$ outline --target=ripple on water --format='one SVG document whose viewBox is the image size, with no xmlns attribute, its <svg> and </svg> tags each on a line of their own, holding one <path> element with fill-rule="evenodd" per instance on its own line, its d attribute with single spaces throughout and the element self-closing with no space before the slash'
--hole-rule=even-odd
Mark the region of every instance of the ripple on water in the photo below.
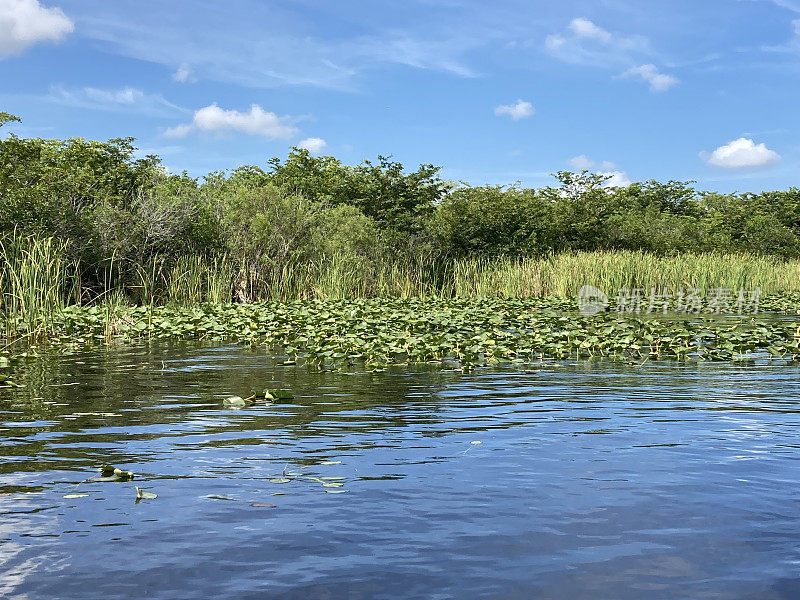
<svg viewBox="0 0 800 600">
<path fill-rule="evenodd" d="M 472 373 L 390 369 L 383 373 L 319 373 L 271 364 L 262 352 L 227 346 L 157 345 L 45 357 L 20 376 L 26 388 L 0 391 L 0 595 L 27 598 L 205 597 L 282 598 L 670 598 L 800 598 L 796 528 L 800 512 L 796 466 L 800 447 L 798 367 L 580 362 L 543 363 L 530 373 L 498 369 Z M 229 410 L 221 406 L 224 395 L 248 395 L 272 385 L 294 389 L 294 401 Z M 107 462 L 135 472 L 134 481 L 96 481 L 98 465 Z M 156 499 L 138 499 L 134 485 L 158 495 Z"/>
</svg>

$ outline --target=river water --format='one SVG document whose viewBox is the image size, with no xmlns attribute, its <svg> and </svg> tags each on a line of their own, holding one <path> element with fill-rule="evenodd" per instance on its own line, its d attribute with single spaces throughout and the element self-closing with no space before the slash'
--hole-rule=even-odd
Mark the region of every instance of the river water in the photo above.
<svg viewBox="0 0 800 600">
<path fill-rule="evenodd" d="M 316 372 L 279 364 L 264 353 L 236 346 L 156 345 L 145 347 L 119 347 L 65 356 L 48 355 L 27 365 L 19 380 L 26 388 L 0 390 L 0 597 L 34 599 L 122 598 L 429 599 L 797 599 L 800 595 L 800 387 L 798 367 L 781 365 L 680 365 L 672 363 L 549 362 L 528 373 L 510 369 L 479 370 L 471 374 L 416 367 L 373 373 Z M 223 407 L 222 398 L 268 387 L 292 388 L 295 400 L 237 410 Z M 135 472 L 134 481 L 96 481 L 102 462 Z M 158 495 L 137 502 L 135 486 Z"/>
</svg>

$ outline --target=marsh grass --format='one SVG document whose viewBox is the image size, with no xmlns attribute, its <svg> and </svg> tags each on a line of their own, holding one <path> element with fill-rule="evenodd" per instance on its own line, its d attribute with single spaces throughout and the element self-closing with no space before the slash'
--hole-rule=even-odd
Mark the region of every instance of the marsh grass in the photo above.
<svg viewBox="0 0 800 600">
<path fill-rule="evenodd" d="M 105 289 L 93 291 L 91 304 L 99 307 L 108 320 L 107 335 L 112 336 L 126 309 L 134 305 L 153 308 L 159 305 L 184 306 L 275 300 L 318 299 L 453 297 L 504 298 L 573 297 L 583 285 L 594 285 L 613 297 L 621 289 L 663 290 L 698 289 L 706 296 L 711 288 L 754 290 L 759 287 L 764 295 L 800 291 L 800 262 L 746 254 L 683 254 L 663 257 L 639 251 L 565 253 L 548 257 L 485 259 L 446 261 L 432 257 L 421 258 L 412 263 L 372 260 L 350 254 L 333 255 L 317 263 L 288 263 L 280 265 L 247 264 L 220 257 L 184 256 L 168 265 L 156 258 L 149 264 L 137 266 L 129 283 L 119 277 L 119 265 L 111 261 L 107 267 Z M 90 297 L 82 292 L 80 266 L 69 259 L 66 245 L 51 238 L 39 238 L 15 234 L 0 240 L 0 316 L 4 338 L 34 337 L 52 332 L 57 318 L 64 308 Z"/>
<path fill-rule="evenodd" d="M 451 295 L 462 297 L 487 297 L 491 296 L 518 297 L 575 296 L 582 285 L 592 285 L 612 296 L 622 289 L 642 288 L 647 292 L 652 288 L 676 292 L 682 288 L 696 288 L 706 295 L 710 289 L 723 288 L 750 290 L 761 289 L 764 294 L 796 291 L 800 289 L 800 261 L 784 261 L 779 259 L 745 254 L 684 254 L 662 257 L 642 252 L 616 251 L 568 253 L 542 258 L 458 261 L 454 264 Z"/>
<path fill-rule="evenodd" d="M 206 302 L 213 303 L 220 303 L 229 302 L 232 296 L 233 283 L 232 270 L 228 260 L 221 258 L 207 259 L 200 256 L 185 256 L 179 258 L 165 278 L 167 283 L 166 298 L 168 303 L 180 305 L 188 305 Z"/>
<path fill-rule="evenodd" d="M 66 305 L 80 302 L 80 271 L 78 265 L 67 259 L 66 245 L 51 238 L 40 238 L 15 234 L 0 240 L 0 313 L 6 338 L 21 336 L 32 337 L 48 332 L 56 317 Z"/>
</svg>

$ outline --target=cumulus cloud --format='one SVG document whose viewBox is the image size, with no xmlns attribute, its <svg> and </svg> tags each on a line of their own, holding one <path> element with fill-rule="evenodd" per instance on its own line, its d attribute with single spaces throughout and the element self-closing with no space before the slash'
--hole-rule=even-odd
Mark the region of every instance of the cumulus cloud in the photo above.
<svg viewBox="0 0 800 600">
<path fill-rule="evenodd" d="M 126 112 L 144 114 L 152 116 L 169 116 L 188 111 L 170 102 L 159 94 L 149 94 L 139 89 L 128 87 L 117 89 L 103 89 L 88 87 L 69 89 L 53 86 L 45 100 L 61 105 L 87 109 Z"/>
<path fill-rule="evenodd" d="M 164 134 L 169 137 L 183 137 L 194 131 L 207 132 L 221 132 L 232 131 L 261 136 L 272 139 L 283 139 L 291 137 L 297 133 L 297 129 L 292 123 L 292 118 L 287 116 L 279 116 L 275 113 L 266 111 L 256 103 L 252 105 L 249 112 L 242 112 L 235 110 L 225 110 L 215 103 L 195 111 L 192 122 L 167 129 Z"/>
<path fill-rule="evenodd" d="M 616 171 L 601 172 L 597 173 L 609 178 L 604 182 L 603 187 L 609 188 L 618 187 L 629 187 L 633 182 L 625 171 L 614 170 Z"/>
<path fill-rule="evenodd" d="M 646 64 L 631 68 L 623 73 L 620 77 L 625 78 L 635 78 L 640 79 L 648 83 L 651 92 L 656 93 L 666 91 L 679 82 L 677 78 L 667 74 L 660 73 L 657 67 L 652 64 Z"/>
<path fill-rule="evenodd" d="M 498 116 L 508 116 L 515 120 L 531 117 L 536 112 L 531 102 L 520 100 L 515 103 L 507 105 L 499 105 L 494 110 L 494 114 Z"/>
<path fill-rule="evenodd" d="M 571 63 L 609 68 L 631 62 L 631 53 L 649 53 L 648 40 L 641 36 L 628 36 L 616 35 L 602 28 L 586 18 L 576 18 L 571 21 L 565 32 L 550 35 L 545 38 L 545 49 L 556 58 L 565 62 Z"/>
<path fill-rule="evenodd" d="M 779 161 L 781 157 L 778 153 L 767 148 L 764 143 L 757 144 L 751 139 L 742 137 L 718 148 L 711 153 L 701 152 L 700 156 L 707 164 L 727 169 L 750 169 L 764 167 Z"/>
<path fill-rule="evenodd" d="M 300 141 L 296 147 L 306 149 L 313 154 L 318 154 L 324 150 L 328 146 L 325 140 L 321 138 L 314 137 L 310 137 Z"/>
<path fill-rule="evenodd" d="M 0 57 L 16 54 L 39 42 L 57 42 L 63 40 L 65 36 L 74 30 L 74 24 L 59 7 L 49 8 L 42 6 L 38 0 L 0 0 Z"/>
</svg>

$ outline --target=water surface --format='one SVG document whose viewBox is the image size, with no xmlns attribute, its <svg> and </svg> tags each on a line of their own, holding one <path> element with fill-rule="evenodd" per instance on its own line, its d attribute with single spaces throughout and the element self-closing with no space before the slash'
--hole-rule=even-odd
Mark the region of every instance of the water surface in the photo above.
<svg viewBox="0 0 800 600">
<path fill-rule="evenodd" d="M 800 428 L 798 367 L 770 364 L 743 366 L 566 362 L 542 364 L 534 374 L 506 368 L 465 373 L 413 368 L 374 373 L 320 373 L 278 364 L 261 352 L 235 346 L 159 345 L 105 349 L 68 356 L 48 356 L 27 366 L 22 390 L 0 390 L 0 598 L 193 598 L 359 599 L 388 598 L 607 599 L 794 599 L 800 597 Z M 234 410 L 223 408 L 222 397 L 269 387 L 289 387 L 296 392 L 292 402 Z M 104 461 L 136 472 L 133 482 L 90 481 Z M 159 495 L 137 503 L 134 484 Z"/>
</svg>

